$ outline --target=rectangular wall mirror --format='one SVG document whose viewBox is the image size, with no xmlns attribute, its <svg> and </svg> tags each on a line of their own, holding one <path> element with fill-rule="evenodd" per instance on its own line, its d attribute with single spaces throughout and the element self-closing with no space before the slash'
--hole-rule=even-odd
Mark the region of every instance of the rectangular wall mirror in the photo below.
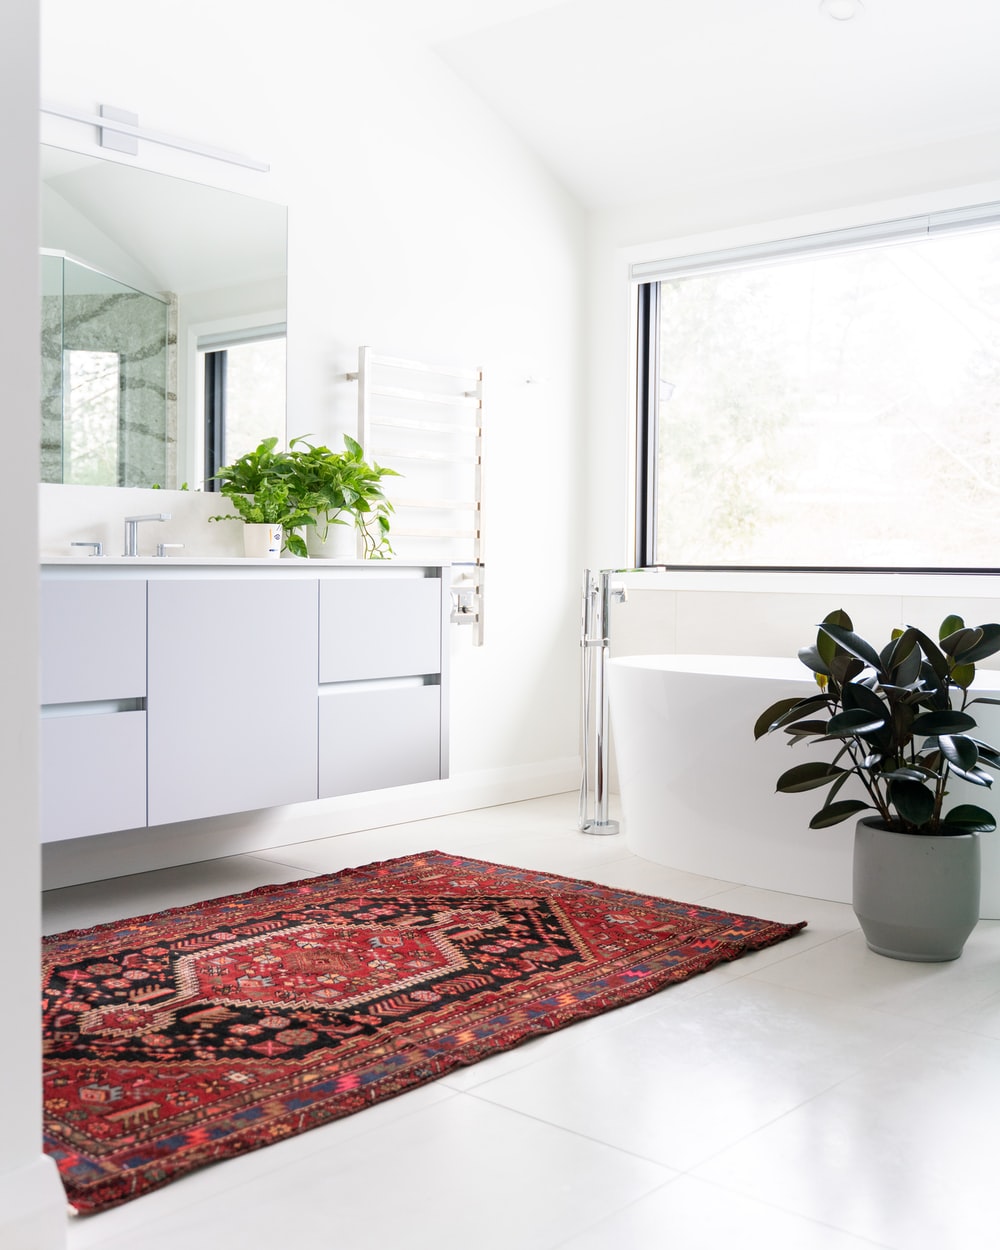
<svg viewBox="0 0 1000 1250">
<path fill-rule="evenodd" d="M 218 464 L 235 458 L 269 435 L 285 438 L 285 342 L 288 211 L 281 205 L 71 151 L 41 146 L 42 337 L 42 482 L 197 489 Z"/>
</svg>

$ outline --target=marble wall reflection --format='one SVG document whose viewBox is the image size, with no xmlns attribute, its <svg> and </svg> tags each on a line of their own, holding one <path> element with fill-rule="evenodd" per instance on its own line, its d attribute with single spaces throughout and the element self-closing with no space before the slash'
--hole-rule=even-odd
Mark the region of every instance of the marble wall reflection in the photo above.
<svg viewBox="0 0 1000 1250">
<path fill-rule="evenodd" d="M 42 422 L 41 475 L 44 482 L 103 485 L 173 487 L 177 425 L 176 300 L 140 292 L 66 257 L 45 254 L 42 258 Z"/>
</svg>

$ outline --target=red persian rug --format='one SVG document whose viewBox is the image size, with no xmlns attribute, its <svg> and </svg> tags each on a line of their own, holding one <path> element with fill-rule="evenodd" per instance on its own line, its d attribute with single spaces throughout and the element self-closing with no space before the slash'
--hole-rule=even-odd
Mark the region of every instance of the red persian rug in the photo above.
<svg viewBox="0 0 1000 1250">
<path fill-rule="evenodd" d="M 119 1204 L 205 1165 L 266 1145 L 356 1111 L 538 1035 L 644 996 L 745 953 L 786 939 L 801 928 L 561 877 L 431 852 L 49 937 L 44 947 L 45 1147 L 58 1164 L 70 1202 L 79 1212 L 96 1212 Z"/>
</svg>

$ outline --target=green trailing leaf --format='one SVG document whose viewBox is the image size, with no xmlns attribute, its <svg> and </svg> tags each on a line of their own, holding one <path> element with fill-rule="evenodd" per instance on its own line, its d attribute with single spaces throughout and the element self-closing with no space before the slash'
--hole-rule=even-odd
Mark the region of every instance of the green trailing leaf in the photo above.
<svg viewBox="0 0 1000 1250">
<path fill-rule="evenodd" d="M 881 664 L 880 657 L 873 647 L 862 638 L 851 630 L 832 623 L 824 623 L 818 628 L 833 639 L 842 650 L 866 664 L 879 671 Z"/>
<path fill-rule="evenodd" d="M 813 789 L 833 782 L 847 771 L 826 762 L 813 761 L 798 765 L 788 770 L 780 776 L 776 784 L 776 791 L 783 793 L 795 793 Z"/>
<path fill-rule="evenodd" d="M 957 710 L 943 710 L 922 713 L 913 720 L 911 728 L 914 734 L 925 735 L 950 735 L 961 734 L 976 727 L 976 722 L 972 716 Z"/>
<path fill-rule="evenodd" d="M 810 829 L 820 829 L 829 827 L 842 822 L 864 810 L 871 810 L 871 805 L 859 800 L 842 800 L 826 806 L 813 816 L 809 823 Z"/>
</svg>

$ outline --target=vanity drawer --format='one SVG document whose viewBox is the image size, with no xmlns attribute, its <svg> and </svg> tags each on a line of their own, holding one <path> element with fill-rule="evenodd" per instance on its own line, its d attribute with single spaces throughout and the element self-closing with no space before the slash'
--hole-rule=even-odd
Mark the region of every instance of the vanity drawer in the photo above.
<svg viewBox="0 0 1000 1250">
<path fill-rule="evenodd" d="M 40 595 L 41 704 L 79 703 L 144 697 L 146 693 L 146 581 L 89 577 L 84 580 L 41 580 Z"/>
<path fill-rule="evenodd" d="M 443 773 L 441 719 L 441 686 L 437 683 L 324 691 L 319 702 L 319 797 L 324 798 L 439 779 Z"/>
<path fill-rule="evenodd" d="M 440 577 L 395 577 L 369 575 L 357 578 L 334 578 L 320 582 L 320 647 L 319 678 L 320 684 L 411 675 L 436 674 L 442 669 L 442 583 Z"/>
<path fill-rule="evenodd" d="M 43 716 L 41 724 L 41 767 L 42 783 L 40 803 L 41 838 L 44 843 L 103 833 L 108 831 L 143 827 L 146 823 L 146 713 L 141 711 Z"/>
</svg>

